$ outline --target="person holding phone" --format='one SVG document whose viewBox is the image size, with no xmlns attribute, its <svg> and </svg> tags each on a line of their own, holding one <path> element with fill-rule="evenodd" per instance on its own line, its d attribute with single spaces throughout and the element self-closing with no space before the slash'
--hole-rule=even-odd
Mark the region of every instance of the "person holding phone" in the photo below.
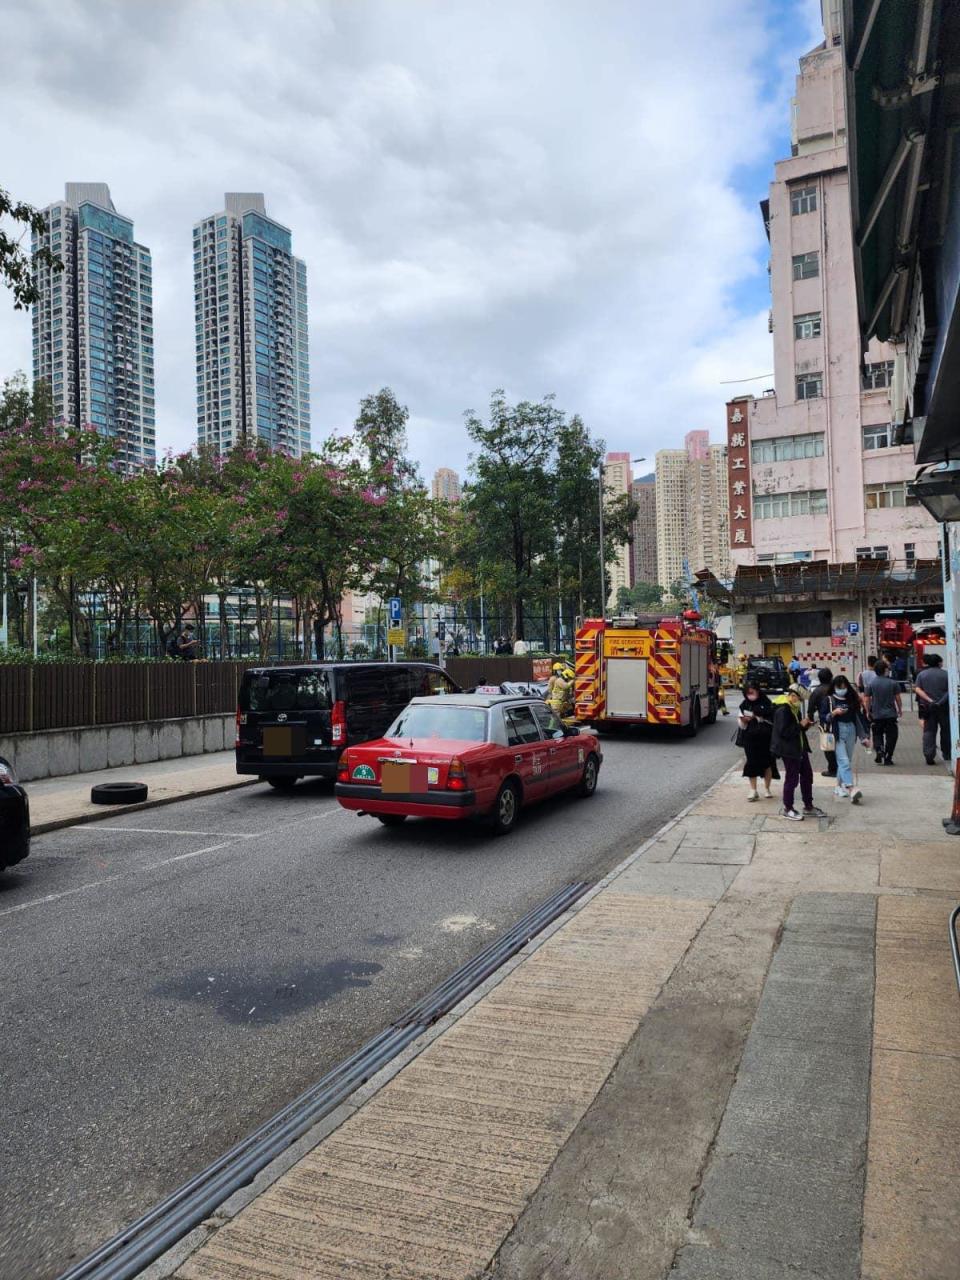
<svg viewBox="0 0 960 1280">
<path fill-rule="evenodd" d="M 837 786 L 833 794 L 839 799 L 849 798 L 852 804 L 859 804 L 862 798 L 862 790 L 854 784 L 853 771 L 853 761 L 858 739 L 866 746 L 870 746 L 870 728 L 863 710 L 859 694 L 842 673 L 834 677 L 830 687 L 827 702 L 827 713 L 836 741 L 836 752 L 838 768 Z M 870 668 L 871 681 L 877 677 Z"/>
<path fill-rule="evenodd" d="M 737 741 L 743 748 L 746 757 L 742 776 L 748 779 L 750 786 L 749 802 L 757 802 L 760 797 L 758 790 L 758 781 L 762 776 L 764 783 L 764 799 L 772 799 L 771 781 L 780 778 L 775 759 L 771 752 L 770 747 L 775 709 L 768 696 L 754 684 L 748 682 L 743 689 L 744 696 L 739 708 Z"/>
<path fill-rule="evenodd" d="M 813 722 L 803 706 L 803 689 L 797 684 L 792 684 L 776 708 L 771 745 L 772 753 L 784 760 L 785 778 L 780 816 L 792 821 L 801 821 L 806 817 L 820 818 L 827 815 L 813 803 L 813 775 L 810 760 L 811 748 L 807 732 Z M 803 802 L 802 814 L 794 807 L 795 794 L 798 784 Z"/>
</svg>

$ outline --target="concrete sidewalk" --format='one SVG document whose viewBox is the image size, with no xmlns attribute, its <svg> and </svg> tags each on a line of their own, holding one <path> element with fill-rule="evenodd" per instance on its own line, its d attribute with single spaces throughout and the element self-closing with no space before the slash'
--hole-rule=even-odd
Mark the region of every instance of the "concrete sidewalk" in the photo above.
<svg viewBox="0 0 960 1280">
<path fill-rule="evenodd" d="M 34 835 L 64 827 L 115 817 L 118 812 L 126 813 L 160 806 L 196 796 L 211 794 L 256 782 L 256 778 L 236 775 L 234 751 L 230 750 L 191 757 L 182 757 L 91 772 L 41 779 L 25 784 L 30 800 L 31 830 Z M 91 788 L 96 784 L 114 781 L 138 781 L 148 784 L 148 798 L 145 802 L 129 805 L 94 805 L 90 799 Z"/>
<path fill-rule="evenodd" d="M 863 767 L 863 805 L 834 800 L 830 781 L 817 777 L 817 800 L 830 817 L 794 825 L 776 816 L 776 801 L 749 805 L 738 767 L 346 1104 L 313 1136 L 147 1273 L 191 1280 L 385 1280 L 540 1280 L 923 1280 L 951 1280 L 960 1265 L 960 1006 L 947 941 L 947 915 L 960 896 L 960 842 L 942 831 L 952 787 L 941 769 L 879 769 Z"/>
</svg>

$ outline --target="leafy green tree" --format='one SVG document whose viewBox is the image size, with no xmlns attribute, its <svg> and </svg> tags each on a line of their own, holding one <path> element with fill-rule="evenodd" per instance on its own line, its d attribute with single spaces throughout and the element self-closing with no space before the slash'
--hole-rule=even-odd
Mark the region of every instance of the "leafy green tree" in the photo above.
<svg viewBox="0 0 960 1280">
<path fill-rule="evenodd" d="M 618 592 L 617 599 L 617 608 L 622 612 L 642 612 L 648 609 L 657 609 L 663 604 L 664 590 L 659 584 L 640 582 L 631 587 L 621 587 Z"/>
<path fill-rule="evenodd" d="M 52 399 L 48 384 L 42 380 L 37 382 L 31 387 L 25 375 L 21 370 L 5 380 L 0 391 L 0 433 L 31 423 L 40 428 L 48 426 L 52 419 Z"/>
<path fill-rule="evenodd" d="M 464 513 L 471 526 L 469 540 L 479 557 L 504 567 L 514 636 L 524 638 L 525 612 L 529 599 L 541 593 L 544 583 L 544 562 L 553 552 L 552 479 L 550 472 L 556 433 L 563 420 L 550 395 L 537 402 L 508 403 L 502 389 L 493 392 L 487 425 L 471 411 L 465 416 L 468 436 L 477 449 L 471 463 L 471 480 L 463 496 Z"/>
<path fill-rule="evenodd" d="M 0 219 L 5 218 L 22 228 L 18 236 L 0 226 L 0 280 L 14 292 L 14 309 L 25 310 L 39 300 L 39 290 L 34 279 L 34 266 L 41 266 L 57 271 L 63 271 L 63 262 L 49 248 L 41 247 L 31 257 L 23 246 L 24 238 L 31 232 L 42 234 L 46 229 L 46 221 L 43 213 L 27 203 L 15 200 L 8 191 L 0 187 Z"/>
</svg>

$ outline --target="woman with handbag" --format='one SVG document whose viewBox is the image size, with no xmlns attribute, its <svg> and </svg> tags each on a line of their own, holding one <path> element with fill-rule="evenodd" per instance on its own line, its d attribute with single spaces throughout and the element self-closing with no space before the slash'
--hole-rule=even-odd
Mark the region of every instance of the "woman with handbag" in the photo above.
<svg viewBox="0 0 960 1280">
<path fill-rule="evenodd" d="M 736 741 L 745 751 L 746 759 L 742 775 L 748 779 L 751 791 L 748 800 L 753 803 L 759 800 L 758 779 L 762 777 L 764 781 L 764 799 L 772 799 L 771 781 L 780 777 L 770 746 L 774 714 L 774 706 L 768 697 L 755 685 L 748 683 L 744 686 L 744 698 L 740 705 Z"/>
</svg>

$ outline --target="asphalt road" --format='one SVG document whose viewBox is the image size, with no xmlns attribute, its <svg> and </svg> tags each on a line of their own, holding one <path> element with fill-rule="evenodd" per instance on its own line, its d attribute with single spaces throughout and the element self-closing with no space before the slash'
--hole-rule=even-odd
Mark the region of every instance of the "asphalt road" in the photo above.
<svg viewBox="0 0 960 1280">
<path fill-rule="evenodd" d="M 30 859 L 0 878 L 0 1024 L 3 1028 L 0 1130 L 0 1273 L 7 1280 L 53 1278 L 276 1111 L 557 888 L 573 880 L 599 878 L 718 777 L 739 755 L 730 742 L 732 718 L 704 730 L 694 742 L 663 735 L 607 742 L 598 791 L 591 800 L 566 798 L 529 810 L 512 836 L 496 840 L 480 829 L 414 822 L 391 831 L 339 809 L 325 783 L 303 784 L 286 796 L 258 786 L 37 837 Z"/>
</svg>

